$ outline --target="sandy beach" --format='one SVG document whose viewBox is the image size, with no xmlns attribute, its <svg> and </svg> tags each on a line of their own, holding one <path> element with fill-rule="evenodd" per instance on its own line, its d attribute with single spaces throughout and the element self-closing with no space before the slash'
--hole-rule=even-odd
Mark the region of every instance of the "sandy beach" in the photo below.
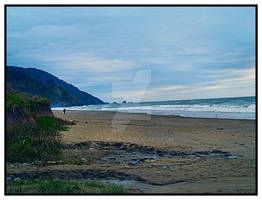
<svg viewBox="0 0 262 200">
<path fill-rule="evenodd" d="M 76 125 L 71 125 L 67 131 L 60 132 L 64 146 L 63 157 L 72 159 L 89 157 L 95 160 L 95 164 L 85 166 L 79 165 L 53 165 L 41 167 L 22 167 L 18 166 L 7 168 L 7 174 L 18 174 L 22 177 L 32 176 L 41 178 L 46 176 L 75 179 L 95 179 L 122 184 L 139 190 L 143 193 L 177 193 L 181 194 L 198 193 L 220 194 L 233 193 L 255 194 L 256 190 L 256 120 L 205 119 L 186 118 L 175 116 L 167 116 L 140 114 L 111 112 L 68 111 L 64 115 L 62 111 L 53 111 L 55 116 L 66 120 L 74 120 Z"/>
</svg>

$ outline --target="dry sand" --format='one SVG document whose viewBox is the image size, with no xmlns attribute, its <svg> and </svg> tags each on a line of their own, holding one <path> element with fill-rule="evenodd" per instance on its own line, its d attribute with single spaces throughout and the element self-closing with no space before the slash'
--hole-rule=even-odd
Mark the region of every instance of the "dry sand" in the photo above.
<svg viewBox="0 0 262 200">
<path fill-rule="evenodd" d="M 98 112 L 76 111 L 68 111 L 65 115 L 58 111 L 54 111 L 55 116 L 68 120 L 76 120 L 77 124 L 73 126 L 67 131 L 63 133 L 63 142 L 69 144 L 91 141 L 122 142 L 127 142 L 145 146 L 150 146 L 172 150 L 188 152 L 197 151 L 210 151 L 215 149 L 228 152 L 234 155 L 249 159 L 255 159 L 256 129 L 255 120 L 239 120 L 217 119 L 207 119 L 185 118 L 174 116 L 167 116 L 140 114 L 123 113 L 115 112 Z"/>
<path fill-rule="evenodd" d="M 42 167 L 18 167 L 8 168 L 8 174 L 20 174 L 21 177 L 32 176 L 37 177 L 46 176 L 75 179 L 99 179 L 124 183 L 128 182 L 127 186 L 137 188 L 146 193 L 172 193 L 187 194 L 191 193 L 198 194 L 221 194 L 232 193 L 256 194 L 256 120 L 199 119 L 193 118 L 185 118 L 174 116 L 165 116 L 111 112 L 67 111 L 65 115 L 60 111 L 53 111 L 54 115 L 63 119 L 76 121 L 76 125 L 70 126 L 68 131 L 62 132 L 62 140 L 65 145 L 64 156 L 71 159 L 86 157 L 90 157 L 96 160 L 96 164 L 86 166 L 66 165 L 57 165 Z M 234 155 L 237 159 L 224 159 L 228 155 Z"/>
</svg>

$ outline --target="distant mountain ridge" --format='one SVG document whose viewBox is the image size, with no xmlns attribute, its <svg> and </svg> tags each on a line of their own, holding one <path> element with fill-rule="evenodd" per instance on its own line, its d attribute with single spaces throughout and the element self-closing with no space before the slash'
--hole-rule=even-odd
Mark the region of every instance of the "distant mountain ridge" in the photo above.
<svg viewBox="0 0 262 200">
<path fill-rule="evenodd" d="M 53 75 L 45 71 L 34 68 L 26 68 L 14 66 L 6 66 L 6 81 L 8 85 L 18 91 L 23 93 L 27 95 L 43 97 L 43 98 L 47 98 L 51 101 L 51 106 L 74 106 L 89 105 L 106 104 L 102 100 L 78 89 L 78 88 L 59 79 Z"/>
</svg>

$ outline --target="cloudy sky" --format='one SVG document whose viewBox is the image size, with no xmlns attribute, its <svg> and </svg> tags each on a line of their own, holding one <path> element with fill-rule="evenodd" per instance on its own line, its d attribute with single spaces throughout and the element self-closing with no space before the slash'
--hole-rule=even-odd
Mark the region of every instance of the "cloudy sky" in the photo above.
<svg viewBox="0 0 262 200">
<path fill-rule="evenodd" d="M 108 102 L 125 100 L 132 101 L 148 101 L 205 98 L 241 96 L 255 96 L 255 7 L 250 7 L 7 7 L 7 64 L 26 67 L 35 67 L 48 72 L 78 87 L 82 90 L 92 94 Z"/>
</svg>

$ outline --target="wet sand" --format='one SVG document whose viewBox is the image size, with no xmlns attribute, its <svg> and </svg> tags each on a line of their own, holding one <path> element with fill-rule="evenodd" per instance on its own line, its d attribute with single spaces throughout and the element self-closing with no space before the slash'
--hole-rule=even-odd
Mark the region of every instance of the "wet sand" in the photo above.
<svg viewBox="0 0 262 200">
<path fill-rule="evenodd" d="M 69 126 L 69 130 L 61 133 L 64 145 L 63 156 L 68 159 L 73 159 L 85 157 L 89 157 L 96 160 L 96 164 L 83 166 L 73 165 L 52 165 L 40 167 L 34 166 L 25 167 L 17 165 L 6 169 L 9 175 L 15 175 L 23 178 L 44 177 L 48 176 L 53 177 L 75 179 L 94 179 L 119 182 L 128 181 L 127 186 L 137 188 L 146 193 L 177 193 L 220 194 L 233 193 L 256 194 L 256 127 L 255 120 L 200 119 L 194 118 L 186 118 L 175 116 L 165 116 L 111 112 L 67 111 L 65 115 L 60 111 L 53 111 L 54 115 L 63 119 L 75 121 L 76 125 Z M 228 155 L 237 157 L 234 159 L 226 159 Z"/>
</svg>

